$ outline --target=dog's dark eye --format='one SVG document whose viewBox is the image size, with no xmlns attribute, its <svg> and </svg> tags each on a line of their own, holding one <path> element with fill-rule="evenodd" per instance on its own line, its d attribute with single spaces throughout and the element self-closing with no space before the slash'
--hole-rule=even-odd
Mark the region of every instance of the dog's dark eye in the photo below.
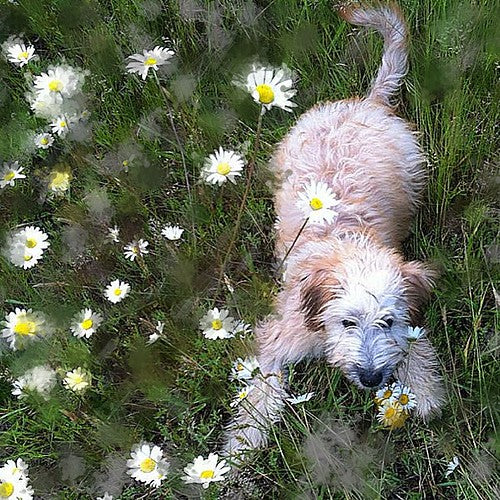
<svg viewBox="0 0 500 500">
<path fill-rule="evenodd" d="M 385 320 L 386 323 L 388 328 L 391 328 L 393 324 L 393 319 L 391 318 L 389 318 Z"/>
<path fill-rule="evenodd" d="M 356 325 L 356 323 L 352 321 L 348 320 L 344 320 L 343 319 L 342 324 L 345 327 L 343 328 L 355 327 Z"/>
</svg>

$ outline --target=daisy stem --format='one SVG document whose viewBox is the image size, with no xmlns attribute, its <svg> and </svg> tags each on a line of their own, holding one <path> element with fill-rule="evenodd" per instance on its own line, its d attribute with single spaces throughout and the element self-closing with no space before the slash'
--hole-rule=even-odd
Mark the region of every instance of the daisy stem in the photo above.
<svg viewBox="0 0 500 500">
<path fill-rule="evenodd" d="M 276 274 L 278 274 L 282 268 L 286 260 L 290 253 L 293 249 L 300 236 L 307 224 L 309 220 L 309 218 L 307 217 L 298 232 L 293 241 L 291 245 L 288 249 L 285 255 L 279 265 L 276 271 Z"/>
<path fill-rule="evenodd" d="M 258 151 L 260 144 L 260 139 L 262 128 L 262 119 L 263 115 L 260 111 L 257 125 L 253 153 L 247 168 L 247 178 L 245 188 L 238 212 L 237 217 L 226 254 L 222 263 L 218 279 L 216 295 L 218 295 L 222 284 L 225 270 L 233 249 L 240 228 L 242 215 L 245 208 L 248 195 L 250 190 L 253 173 L 255 169 L 255 164 Z"/>
<path fill-rule="evenodd" d="M 182 145 L 177 131 L 172 113 L 170 95 L 166 89 L 160 83 L 157 73 L 154 71 L 154 77 L 164 99 L 166 105 L 168 118 L 181 156 L 181 161 L 183 168 L 184 176 L 190 204 L 191 214 L 192 238 L 195 254 L 196 252 L 196 241 L 197 243 L 193 213 L 193 199 L 189 179 L 186 161 Z"/>
</svg>

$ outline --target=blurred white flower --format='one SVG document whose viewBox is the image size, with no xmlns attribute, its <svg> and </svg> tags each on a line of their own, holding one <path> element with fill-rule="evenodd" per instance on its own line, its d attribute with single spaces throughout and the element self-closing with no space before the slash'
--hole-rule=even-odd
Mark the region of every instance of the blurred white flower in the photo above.
<svg viewBox="0 0 500 500">
<path fill-rule="evenodd" d="M 293 84 L 290 71 L 285 64 L 280 68 L 267 67 L 254 65 L 251 72 L 247 76 L 244 86 L 258 104 L 262 105 L 262 113 L 276 106 L 291 113 L 292 109 L 296 104 L 289 100 L 296 94 L 296 90 L 292 88 Z"/>
<path fill-rule="evenodd" d="M 186 475 L 182 478 L 187 484 L 191 483 L 202 484 L 203 488 L 207 489 L 211 482 L 223 481 L 226 478 L 222 477 L 230 470 L 230 467 L 226 465 L 226 461 L 224 460 L 219 461 L 217 454 L 210 453 L 207 459 L 204 459 L 203 456 L 198 456 L 193 462 L 183 469 Z"/>
<path fill-rule="evenodd" d="M 34 137 L 34 141 L 37 148 L 42 149 L 47 149 L 52 145 L 54 141 L 54 137 L 49 133 L 45 132 L 37 134 Z"/>
<path fill-rule="evenodd" d="M 43 73 L 34 79 L 34 87 L 38 95 L 47 97 L 54 102 L 60 102 L 65 98 L 71 98 L 80 91 L 83 84 L 85 73 L 78 69 L 67 65 L 62 66 L 56 66 L 48 69 L 47 73 Z"/>
<path fill-rule="evenodd" d="M 75 121 L 73 117 L 67 117 L 64 115 L 60 115 L 55 118 L 50 124 L 53 133 L 59 136 L 65 136 L 69 131 L 70 126 Z"/>
<path fill-rule="evenodd" d="M 228 180 L 233 183 L 236 183 L 235 176 L 241 176 L 241 172 L 244 166 L 244 162 L 241 156 L 233 151 L 225 150 L 221 147 L 206 159 L 200 176 L 208 183 L 221 185 Z"/>
<path fill-rule="evenodd" d="M 447 469 L 444 475 L 447 477 L 453 473 L 455 469 L 459 466 L 459 460 L 457 456 L 454 456 L 452 460 L 447 464 Z"/>
<path fill-rule="evenodd" d="M 251 385 L 246 385 L 246 386 L 242 388 L 234 399 L 230 404 L 230 407 L 234 407 L 240 404 L 242 400 L 246 399 L 250 393 L 254 390 L 255 386 Z"/>
<path fill-rule="evenodd" d="M 231 378 L 239 380 L 247 380 L 252 378 L 255 371 L 259 368 L 259 364 L 257 358 L 254 356 L 244 358 L 238 358 L 233 365 L 231 373 Z"/>
<path fill-rule="evenodd" d="M 7 238 L 6 254 L 12 264 L 25 269 L 33 267 L 41 258 L 45 249 L 49 247 L 48 235 L 35 226 L 27 226 Z"/>
<path fill-rule="evenodd" d="M 229 316 L 229 310 L 222 309 L 220 312 L 218 308 L 211 309 L 204 315 L 200 321 L 200 327 L 204 334 L 205 338 L 213 340 L 218 339 L 224 339 L 233 337 L 234 319 Z"/>
<path fill-rule="evenodd" d="M 252 326 L 248 323 L 247 323 L 242 320 L 239 320 L 235 325 L 233 329 L 233 334 L 238 334 L 243 338 L 247 335 L 252 333 Z"/>
<path fill-rule="evenodd" d="M 79 367 L 74 370 L 66 372 L 66 376 L 63 380 L 63 385 L 74 392 L 83 392 L 90 386 L 91 382 L 91 375 L 88 371 Z"/>
<path fill-rule="evenodd" d="M 5 327 L 2 331 L 2 337 L 9 343 L 10 347 L 14 351 L 25 347 L 27 343 L 37 340 L 52 333 L 52 328 L 48 323 L 44 315 L 40 312 L 34 311 L 31 309 L 25 309 L 15 308 L 15 311 L 7 314 L 4 322 Z"/>
<path fill-rule="evenodd" d="M 130 290 L 130 285 L 117 279 L 111 282 L 107 287 L 105 291 L 105 295 L 108 300 L 113 303 L 117 303 L 124 299 L 128 294 Z"/>
<path fill-rule="evenodd" d="M 71 170 L 67 166 L 61 165 L 50 172 L 48 179 L 48 188 L 53 194 L 58 195 L 63 195 L 69 189 L 72 176 Z"/>
<path fill-rule="evenodd" d="M 424 328 L 420 327 L 414 327 L 408 326 L 406 337 L 406 339 L 410 342 L 414 342 L 422 338 L 426 335 L 426 332 Z"/>
<path fill-rule="evenodd" d="M 128 474 L 136 480 L 147 484 L 151 484 L 155 487 L 159 487 L 162 481 L 164 480 L 170 464 L 163 456 L 163 451 L 157 446 L 150 443 L 143 442 L 134 446 L 131 451 L 131 459 L 127 460 Z"/>
<path fill-rule="evenodd" d="M 147 344 L 150 345 L 157 341 L 163 333 L 164 328 L 165 324 L 161 321 L 157 321 L 157 324 L 155 328 L 156 332 L 150 335 L 148 339 Z"/>
<path fill-rule="evenodd" d="M 180 239 L 184 230 L 178 226 L 174 225 L 175 226 L 167 225 L 161 230 L 161 233 L 164 237 L 168 239 L 168 240 L 175 241 Z"/>
<path fill-rule="evenodd" d="M 27 475 L 27 466 L 20 458 L 16 462 L 10 460 L 0 468 L 0 498 L 16 500 L 31 500 L 34 494 L 33 490 L 29 485 L 29 479 Z"/>
<path fill-rule="evenodd" d="M 113 500 L 113 496 L 111 495 L 107 492 L 106 491 L 102 497 L 97 497 L 96 500 Z"/>
<path fill-rule="evenodd" d="M 147 254 L 150 252 L 147 249 L 149 242 L 142 239 L 137 240 L 139 241 L 133 241 L 124 247 L 124 254 L 127 259 L 134 261 L 137 256 L 142 256 Z"/>
<path fill-rule="evenodd" d="M 25 178 L 27 177 L 23 174 L 21 174 L 24 168 L 19 166 L 18 161 L 11 163 L 4 163 L 4 167 L 0 173 L 0 188 L 4 188 L 8 185 L 13 187 L 15 184 L 15 180 Z"/>
<path fill-rule="evenodd" d="M 302 211 L 305 217 L 308 218 L 310 223 L 317 224 L 321 224 L 325 221 L 330 224 L 339 213 L 331 208 L 335 206 L 339 203 L 331 188 L 325 182 L 318 182 L 311 180 L 308 186 L 305 187 L 303 191 L 299 191 L 298 195 L 300 199 L 297 201 L 297 205 Z"/>
<path fill-rule="evenodd" d="M 20 43 L 16 43 L 12 45 L 6 47 L 6 53 L 8 60 L 12 63 L 21 67 L 27 64 L 34 56 L 35 50 L 32 45 L 27 45 L 23 42 L 20 41 Z"/>
<path fill-rule="evenodd" d="M 20 377 L 13 382 L 12 394 L 16 396 L 20 399 L 25 398 L 29 392 L 38 392 L 46 401 L 50 392 L 54 387 L 56 383 L 56 372 L 49 365 L 39 365 L 27 371 Z"/>
<path fill-rule="evenodd" d="M 290 397 L 286 399 L 290 404 L 294 405 L 309 401 L 315 394 L 315 392 L 309 392 L 311 393 L 307 393 L 297 396 Z"/>
<path fill-rule="evenodd" d="M 83 337 L 89 338 L 97 329 L 102 322 L 104 318 L 98 313 L 93 312 L 92 310 L 87 308 L 82 310 L 73 318 L 72 323 L 70 328 L 74 336 L 82 338 Z"/>
<path fill-rule="evenodd" d="M 157 46 L 151 50 L 144 50 L 142 54 L 134 54 L 128 57 L 130 61 L 127 65 L 126 68 L 129 73 L 138 73 L 144 81 L 147 76 L 149 69 L 158 70 L 158 67 L 168 62 L 174 54 L 173 50 L 163 47 Z"/>
<path fill-rule="evenodd" d="M 120 231 L 118 227 L 116 225 L 112 228 L 108 228 L 108 233 L 107 237 L 110 241 L 115 243 L 119 243 L 119 235 Z"/>
</svg>

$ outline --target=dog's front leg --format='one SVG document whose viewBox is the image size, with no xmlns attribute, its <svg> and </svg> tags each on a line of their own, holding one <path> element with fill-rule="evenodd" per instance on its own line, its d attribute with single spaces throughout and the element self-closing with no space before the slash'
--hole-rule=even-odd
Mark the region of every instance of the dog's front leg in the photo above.
<svg viewBox="0 0 500 500">
<path fill-rule="evenodd" d="M 427 421 L 431 418 L 440 414 L 440 409 L 445 401 L 445 392 L 442 378 L 436 353 L 428 339 L 424 337 L 410 344 L 408 354 L 405 359 L 401 362 L 396 371 L 396 375 L 401 382 L 411 388 L 411 391 L 415 394 L 417 403 L 416 410 L 417 415 Z"/>
<path fill-rule="evenodd" d="M 293 311 L 286 317 L 272 317 L 258 325 L 255 331 L 259 347 L 258 359 L 260 367 L 260 374 L 253 379 L 252 384 L 253 388 L 246 398 L 238 405 L 238 413 L 226 430 L 223 454 L 231 457 L 235 463 L 242 460 L 244 452 L 264 446 L 267 442 L 269 426 L 279 420 L 285 399 L 288 395 L 283 387 L 283 375 L 282 371 L 288 363 L 296 362 L 308 355 L 313 354 L 317 355 L 320 348 L 318 341 L 314 342 L 311 333 L 306 330 L 302 318 L 297 312 Z"/>
</svg>

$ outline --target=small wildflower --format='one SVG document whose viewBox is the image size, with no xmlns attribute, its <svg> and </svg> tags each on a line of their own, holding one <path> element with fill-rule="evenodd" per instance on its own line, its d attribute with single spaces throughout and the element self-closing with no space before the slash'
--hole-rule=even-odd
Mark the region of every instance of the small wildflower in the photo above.
<svg viewBox="0 0 500 500">
<path fill-rule="evenodd" d="M 408 413 L 404 411 L 400 404 L 396 401 L 386 400 L 379 408 L 379 412 L 377 418 L 384 426 L 392 430 L 402 427 L 408 417 Z"/>
<path fill-rule="evenodd" d="M 12 395 L 17 396 L 18 399 L 26 398 L 29 392 L 38 392 L 46 401 L 50 392 L 54 387 L 56 383 L 56 372 L 49 365 L 39 365 L 27 371 L 20 377 L 13 382 Z"/>
<path fill-rule="evenodd" d="M 242 338 L 243 338 L 247 335 L 252 333 L 252 329 L 251 325 L 247 323 L 242 320 L 239 320 L 235 325 L 233 329 L 233 333 L 238 335 Z"/>
<path fill-rule="evenodd" d="M 128 57 L 130 61 L 127 65 L 126 68 L 129 73 L 136 73 L 140 75 L 143 80 L 145 80 L 150 69 L 157 71 L 159 66 L 163 65 L 169 61 L 175 53 L 169 49 L 164 47 L 157 46 L 151 50 L 144 50 L 142 54 L 134 54 Z"/>
<path fill-rule="evenodd" d="M 290 404 L 294 405 L 309 401 L 315 394 L 314 392 L 309 392 L 311 393 L 307 393 L 294 397 L 290 397 L 286 399 Z"/>
<path fill-rule="evenodd" d="M 113 303 L 117 303 L 124 299 L 128 294 L 130 290 L 130 285 L 117 279 L 111 282 L 108 286 L 105 291 L 105 295 L 108 300 Z"/>
<path fill-rule="evenodd" d="M 7 57 L 10 62 L 21 67 L 27 64 L 34 56 L 35 50 L 32 45 L 27 45 L 24 43 L 17 43 L 12 45 L 7 48 Z"/>
<path fill-rule="evenodd" d="M 15 186 L 15 180 L 20 179 L 26 178 L 25 174 L 21 174 L 23 167 L 19 167 L 18 161 L 11 163 L 4 163 L 3 169 L 0 173 L 0 188 L 4 188 L 8 185 L 11 186 Z"/>
<path fill-rule="evenodd" d="M 133 241 L 124 247 L 124 253 L 126 258 L 132 261 L 134 261 L 137 256 L 142 256 L 147 254 L 150 252 L 147 249 L 149 242 L 142 239 L 137 240 L 139 241 Z"/>
<path fill-rule="evenodd" d="M 16 462 L 10 460 L 0 468 L 0 498 L 3 498 L 15 500 L 32 500 L 34 492 L 29 483 L 29 479 L 27 475 L 27 466 L 20 458 Z"/>
<path fill-rule="evenodd" d="M 255 386 L 251 385 L 247 385 L 239 391 L 237 395 L 234 400 L 230 403 L 230 407 L 234 407 L 241 403 L 241 401 L 247 398 L 250 393 L 254 390 Z"/>
<path fill-rule="evenodd" d="M 213 309 L 208 311 L 204 317 L 200 321 L 200 327 L 205 337 L 212 340 L 230 338 L 234 336 L 233 331 L 234 323 L 234 319 L 229 316 L 229 310 L 222 309 L 220 312 L 218 308 Z"/>
<path fill-rule="evenodd" d="M 220 147 L 218 151 L 216 151 L 207 158 L 201 173 L 202 178 L 208 183 L 221 185 L 228 180 L 234 184 L 236 176 L 241 176 L 241 172 L 244 166 L 244 162 L 241 156 L 233 151 L 227 151 Z"/>
<path fill-rule="evenodd" d="M 247 380 L 252 378 L 255 371 L 259 368 L 259 364 L 257 359 L 255 356 L 251 356 L 244 359 L 238 358 L 234 364 L 231 373 L 231 378 L 237 380 Z"/>
<path fill-rule="evenodd" d="M 107 237 L 110 241 L 115 243 L 119 243 L 119 235 L 120 231 L 118 227 L 116 225 L 112 228 L 108 228 L 108 233 Z"/>
<path fill-rule="evenodd" d="M 254 65 L 251 72 L 247 76 L 245 86 L 247 90 L 252 96 L 255 102 L 262 106 L 262 113 L 270 109 L 274 106 L 279 107 L 285 111 L 291 112 L 292 108 L 297 105 L 289 100 L 296 94 L 296 90 L 292 88 L 293 84 L 291 77 L 290 70 L 283 64 L 281 68 L 259 67 Z"/>
<path fill-rule="evenodd" d="M 416 396 L 412 393 L 410 388 L 401 384 L 399 384 L 396 391 L 396 394 L 393 396 L 398 403 L 404 411 L 408 412 L 416 407 Z"/>
<path fill-rule="evenodd" d="M 64 386 L 71 390 L 75 392 L 83 392 L 90 386 L 91 382 L 91 376 L 89 372 L 79 367 L 74 370 L 66 372 L 66 375 L 63 381 Z"/>
<path fill-rule="evenodd" d="M 339 213 L 331 208 L 339 204 L 331 188 L 325 182 L 317 182 L 312 179 L 307 187 L 302 191 L 298 193 L 300 199 L 296 204 L 302 211 L 305 217 L 309 219 L 309 222 L 315 224 L 321 224 L 325 221 L 330 224 Z"/>
<path fill-rule="evenodd" d="M 96 500 L 113 500 L 113 496 L 111 495 L 107 492 L 106 491 L 102 497 L 97 497 Z"/>
<path fill-rule="evenodd" d="M 162 481 L 164 480 L 170 464 L 163 456 L 163 452 L 159 447 L 152 444 L 143 442 L 134 446 L 131 451 L 131 459 L 127 460 L 128 474 L 136 480 L 147 484 L 151 484 L 155 487 L 159 487 Z"/>
<path fill-rule="evenodd" d="M 379 405 L 386 401 L 396 399 L 399 395 L 398 387 L 396 383 L 392 383 L 391 385 L 387 385 L 383 387 L 376 391 L 375 398 L 375 402 Z"/>
<path fill-rule="evenodd" d="M 420 327 L 414 327 L 408 326 L 406 337 L 406 339 L 410 342 L 414 342 L 422 338 L 426 335 L 426 332 L 424 328 Z"/>
<path fill-rule="evenodd" d="M 161 321 L 157 321 L 157 324 L 155 328 L 156 331 L 152 334 L 150 335 L 148 339 L 147 344 L 150 345 L 157 341 L 163 333 L 164 328 L 165 324 Z"/>
<path fill-rule="evenodd" d="M 167 239 L 173 241 L 179 240 L 181 237 L 184 230 L 178 226 L 175 226 L 167 225 L 161 230 L 161 234 Z"/>
<path fill-rule="evenodd" d="M 70 126 L 74 121 L 74 119 L 64 115 L 60 115 L 55 118 L 50 124 L 53 133 L 59 136 L 65 136 L 69 131 Z"/>
<path fill-rule="evenodd" d="M 210 453 L 206 460 L 202 456 L 198 456 L 193 462 L 183 469 L 186 475 L 182 478 L 187 484 L 191 483 L 202 484 L 203 488 L 207 489 L 211 482 L 223 481 L 226 478 L 222 477 L 230 470 L 230 466 L 226 466 L 226 461 L 224 460 L 219 461 L 217 454 Z"/>
<path fill-rule="evenodd" d="M 44 132 L 34 136 L 34 142 L 37 148 L 46 150 L 47 149 L 52 145 L 54 141 L 54 138 L 50 133 Z"/>
<path fill-rule="evenodd" d="M 82 338 L 83 337 L 89 338 L 97 329 L 102 322 L 103 318 L 99 313 L 95 313 L 90 309 L 83 309 L 74 317 L 70 328 L 74 336 Z"/>
<path fill-rule="evenodd" d="M 71 98 L 81 90 L 85 73 L 75 68 L 68 66 L 58 66 L 50 69 L 34 79 L 34 88 L 39 95 L 46 96 L 54 102 L 60 102 L 65 98 Z"/>
<path fill-rule="evenodd" d="M 453 473 L 455 469 L 459 466 L 459 460 L 457 456 L 454 456 L 452 460 L 447 464 L 447 469 L 444 475 L 447 477 Z"/>
<path fill-rule="evenodd" d="M 7 241 L 6 254 L 12 264 L 19 267 L 26 269 L 33 267 L 42 257 L 45 249 L 49 246 L 48 238 L 46 234 L 38 228 L 34 226 L 28 226 L 10 236 Z"/>
<path fill-rule="evenodd" d="M 51 192 L 58 195 L 62 195 L 69 189 L 72 178 L 72 173 L 68 166 L 59 166 L 50 172 L 48 180 L 48 187 Z"/>
<path fill-rule="evenodd" d="M 25 347 L 27 343 L 37 340 L 51 333 L 52 328 L 49 325 L 44 315 L 31 309 L 25 309 L 15 308 L 16 311 L 8 313 L 4 322 L 6 327 L 2 330 L 2 337 L 10 344 L 10 348 L 14 351 Z"/>
</svg>

